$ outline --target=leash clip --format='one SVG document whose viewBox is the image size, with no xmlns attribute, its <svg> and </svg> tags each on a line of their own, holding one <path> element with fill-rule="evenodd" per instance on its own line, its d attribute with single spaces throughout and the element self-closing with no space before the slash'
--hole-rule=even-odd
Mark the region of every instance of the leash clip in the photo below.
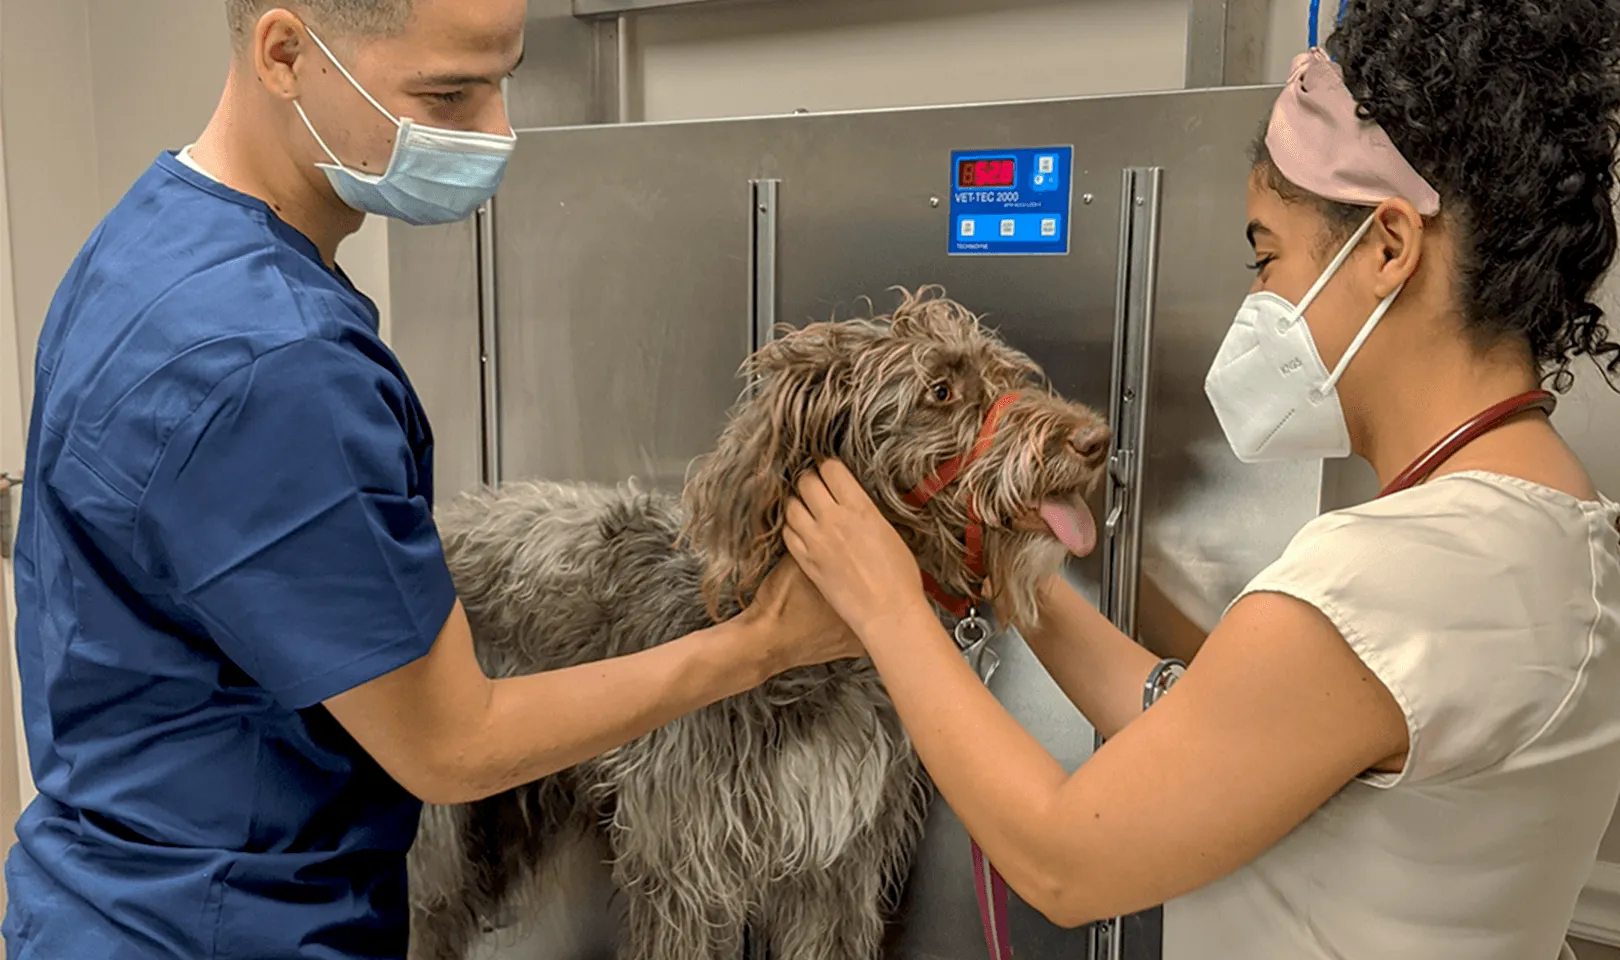
<svg viewBox="0 0 1620 960">
<path fill-rule="evenodd" d="M 969 609 L 968 614 L 956 623 L 953 633 L 955 640 L 964 657 L 984 684 L 988 685 L 999 665 L 999 656 L 989 645 L 992 635 L 989 623 L 979 616 L 976 607 Z"/>
</svg>

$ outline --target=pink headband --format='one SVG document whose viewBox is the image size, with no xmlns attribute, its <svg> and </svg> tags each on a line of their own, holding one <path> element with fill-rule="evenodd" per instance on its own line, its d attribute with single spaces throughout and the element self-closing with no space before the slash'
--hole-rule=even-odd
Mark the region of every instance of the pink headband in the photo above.
<svg viewBox="0 0 1620 960">
<path fill-rule="evenodd" d="M 1396 196 L 1410 201 L 1423 217 L 1439 213 L 1440 197 L 1431 185 L 1413 169 L 1377 123 L 1357 117 L 1357 103 L 1345 85 L 1341 68 L 1318 47 L 1294 58 L 1290 79 L 1275 103 L 1265 140 L 1275 168 L 1290 182 L 1325 199 L 1360 206 L 1373 206 Z"/>
</svg>

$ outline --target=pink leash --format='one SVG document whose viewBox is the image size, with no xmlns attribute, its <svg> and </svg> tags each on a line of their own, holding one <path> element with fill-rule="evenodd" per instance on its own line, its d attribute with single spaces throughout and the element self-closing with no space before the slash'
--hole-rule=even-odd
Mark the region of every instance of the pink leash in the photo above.
<svg viewBox="0 0 1620 960">
<path fill-rule="evenodd" d="M 1009 891 L 1004 879 L 984 855 L 976 841 L 972 841 L 971 851 L 982 927 L 991 960 L 1013 960 L 1008 912 Z M 988 412 L 973 447 L 965 454 L 950 458 L 906 496 L 907 502 L 918 509 L 924 506 L 936 495 L 956 481 L 964 468 L 989 451 L 1003 415 L 1019 395 L 1009 393 L 997 398 Z M 972 574 L 981 580 L 985 576 L 983 546 L 983 524 L 970 500 L 968 506 L 969 524 L 965 532 L 966 564 Z M 957 616 L 967 618 L 983 628 L 974 609 L 974 598 L 954 597 L 924 571 L 922 575 L 926 592 L 943 608 Z M 974 646 L 981 647 L 990 638 L 982 633 Z M 966 643 L 958 625 L 958 643 Z M 988 675 L 981 672 L 981 678 L 988 682 Z"/>
<path fill-rule="evenodd" d="M 975 877 L 975 884 L 982 926 L 991 960 L 1011 960 L 1013 954 L 1008 916 L 1008 888 L 1000 874 L 984 855 L 979 845 L 974 841 L 971 848 Z"/>
</svg>

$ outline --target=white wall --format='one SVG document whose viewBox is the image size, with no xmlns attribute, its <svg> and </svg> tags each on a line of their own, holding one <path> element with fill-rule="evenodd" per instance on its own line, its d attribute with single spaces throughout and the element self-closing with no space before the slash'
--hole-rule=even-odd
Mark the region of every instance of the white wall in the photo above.
<svg viewBox="0 0 1620 960">
<path fill-rule="evenodd" d="M 649 14 L 637 20 L 634 37 L 644 119 L 664 120 L 790 112 L 797 108 L 821 111 L 1179 88 L 1183 83 L 1186 39 L 1185 0 L 1096 0 L 1056 3 L 1045 0 L 886 0 L 820 0 Z"/>
<path fill-rule="evenodd" d="M 24 343 L 32 345 L 56 284 L 102 213 L 89 56 L 89 6 L 82 0 L 0 0 L 0 15 L 6 24 L 0 47 L 0 117 L 6 125 L 5 141 L 16 316 Z M 31 397 L 32 369 L 25 369 L 23 389 Z"/>
<path fill-rule="evenodd" d="M 1177 89 L 1183 86 L 1188 32 L 1184 0 L 800 0 L 787 2 L 652 12 L 636 19 L 633 36 L 636 119 L 669 120 L 791 112 L 800 107 L 814 112 Z M 1265 60 L 1268 82 L 1284 80 L 1291 57 L 1306 45 L 1307 0 L 1272 0 Z"/>
</svg>

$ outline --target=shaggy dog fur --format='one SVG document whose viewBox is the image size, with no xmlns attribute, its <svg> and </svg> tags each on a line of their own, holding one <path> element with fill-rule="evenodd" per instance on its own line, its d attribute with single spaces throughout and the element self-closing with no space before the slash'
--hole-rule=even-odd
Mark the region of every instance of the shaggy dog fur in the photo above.
<svg viewBox="0 0 1620 960">
<path fill-rule="evenodd" d="M 782 555 L 783 504 L 797 475 L 834 454 L 845 462 L 938 582 L 962 595 L 979 587 L 966 567 L 961 539 L 971 495 L 984 521 L 987 565 L 1006 618 L 1024 622 L 1034 614 L 1036 582 L 1060 566 L 1066 551 L 1031 515 L 1042 500 L 1081 503 L 1099 475 L 1107 431 L 1095 411 L 1055 396 L 1032 360 L 1002 343 L 961 306 L 927 289 L 905 299 L 891 316 L 811 325 L 772 341 L 745 364 L 751 382 L 712 454 L 700 459 L 680 501 L 665 494 L 584 484 L 516 483 L 445 506 L 437 521 L 484 669 L 494 678 L 543 671 L 645 650 L 735 614 Z M 738 957 L 746 928 L 774 960 L 869 960 L 875 958 L 920 833 L 931 789 L 872 665 L 865 659 L 788 672 L 747 693 L 701 709 L 591 761 L 474 804 L 426 808 L 411 859 L 414 960 L 461 960 L 484 928 L 536 901 L 548 858 L 582 839 L 608 850 L 614 882 L 625 900 L 620 960 L 690 960 Z M 946 460 L 971 448 L 991 403 L 1018 390 L 987 453 L 923 509 L 911 508 L 902 497 Z"/>
</svg>

